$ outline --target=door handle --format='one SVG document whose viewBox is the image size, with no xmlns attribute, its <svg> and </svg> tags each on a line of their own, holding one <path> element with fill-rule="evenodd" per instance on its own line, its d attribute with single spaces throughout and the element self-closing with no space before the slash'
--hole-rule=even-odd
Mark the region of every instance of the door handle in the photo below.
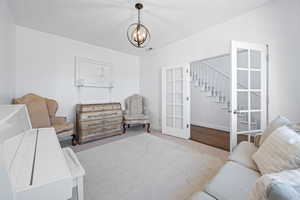
<svg viewBox="0 0 300 200">
<path fill-rule="evenodd" d="M 238 110 L 234 110 L 233 114 L 240 114 L 242 113 Z"/>
</svg>

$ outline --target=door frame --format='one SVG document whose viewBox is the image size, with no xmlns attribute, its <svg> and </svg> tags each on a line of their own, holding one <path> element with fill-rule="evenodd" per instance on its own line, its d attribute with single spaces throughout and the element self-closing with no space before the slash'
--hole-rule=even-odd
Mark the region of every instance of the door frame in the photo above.
<svg viewBox="0 0 300 200">
<path fill-rule="evenodd" d="M 162 91 L 161 95 L 162 99 L 161 113 L 162 119 L 162 134 L 165 134 L 185 139 L 190 139 L 191 135 L 190 133 L 191 113 L 190 109 L 191 109 L 190 103 L 191 98 L 190 89 L 191 91 L 190 82 L 190 63 L 186 63 L 179 65 L 175 65 L 168 67 L 163 67 L 161 71 L 162 77 Z M 183 83 L 183 87 L 186 89 L 183 89 L 183 119 L 184 134 L 178 134 L 178 128 L 176 131 L 175 128 L 169 133 L 170 130 L 167 130 L 166 123 L 166 117 L 167 119 L 166 110 L 166 71 L 170 69 L 174 69 L 177 68 L 183 68 L 183 76 L 184 78 Z"/>
</svg>

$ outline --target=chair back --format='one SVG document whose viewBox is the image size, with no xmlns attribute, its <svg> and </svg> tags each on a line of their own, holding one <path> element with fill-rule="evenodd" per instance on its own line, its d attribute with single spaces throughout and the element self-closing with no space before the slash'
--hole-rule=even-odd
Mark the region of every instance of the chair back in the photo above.
<svg viewBox="0 0 300 200">
<path fill-rule="evenodd" d="M 144 98 L 141 96 L 136 94 L 129 97 L 125 100 L 125 105 L 126 113 L 130 115 L 135 115 L 144 114 Z"/>
<path fill-rule="evenodd" d="M 28 94 L 24 96 L 13 101 L 14 104 L 25 104 L 27 108 L 32 125 L 33 128 L 40 128 L 51 127 L 50 113 L 49 112 L 47 103 L 46 99 L 37 95 L 33 94 Z M 51 109 L 51 114 L 53 114 L 54 110 L 56 111 L 57 109 L 53 109 L 51 105 L 50 104 L 52 111 Z M 53 104 L 53 101 L 49 103 Z"/>
</svg>

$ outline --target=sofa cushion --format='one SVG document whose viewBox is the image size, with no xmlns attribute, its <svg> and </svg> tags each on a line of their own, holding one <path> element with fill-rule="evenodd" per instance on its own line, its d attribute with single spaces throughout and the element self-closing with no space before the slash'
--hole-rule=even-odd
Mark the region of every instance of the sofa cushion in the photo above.
<svg viewBox="0 0 300 200">
<path fill-rule="evenodd" d="M 248 199 L 252 188 L 256 181 L 260 176 L 258 172 L 250 169 L 232 161 L 228 161 L 221 169 L 217 175 L 211 180 L 209 184 L 207 184 L 205 188 L 205 192 L 219 200 L 244 200 Z"/>
<path fill-rule="evenodd" d="M 258 148 L 252 143 L 248 142 L 241 142 L 235 149 L 231 155 L 229 156 L 229 160 L 236 162 L 249 168 L 255 170 L 257 170 L 257 167 L 253 159 L 252 160 L 252 155 L 256 152 Z"/>
<path fill-rule="evenodd" d="M 273 120 L 264 131 L 261 136 L 260 138 L 259 145 L 259 146 L 263 144 L 263 143 L 266 139 L 267 137 L 271 135 L 272 132 L 276 130 L 276 129 L 285 125 L 287 125 L 291 123 L 288 119 L 282 116 L 279 116 Z"/>
<path fill-rule="evenodd" d="M 258 167 L 259 171 L 263 174 L 270 173 L 279 172 L 283 170 L 295 169 L 300 167 L 300 135 L 291 129 L 285 126 L 284 126 L 275 130 L 265 141 L 258 149 L 253 155 L 252 157 Z"/>
<path fill-rule="evenodd" d="M 193 194 L 191 198 L 188 200 L 216 200 L 215 198 L 211 196 L 204 192 L 198 192 L 194 194 Z"/>
</svg>

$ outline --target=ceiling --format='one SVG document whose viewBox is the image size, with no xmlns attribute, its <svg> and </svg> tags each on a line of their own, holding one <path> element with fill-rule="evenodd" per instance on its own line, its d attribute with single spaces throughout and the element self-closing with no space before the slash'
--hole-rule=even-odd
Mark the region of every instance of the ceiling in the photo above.
<svg viewBox="0 0 300 200">
<path fill-rule="evenodd" d="M 41 31 L 55 34 L 91 44 L 96 45 L 130 54 L 141 55 L 145 53 L 145 49 L 138 49 L 131 46 L 127 40 L 126 33 L 128 26 L 137 20 L 137 13 L 134 7 L 135 2 L 141 2 L 145 5 L 141 13 L 141 20 L 149 29 L 152 37 L 148 47 L 159 48 L 170 43 L 194 34 L 208 27 L 228 20 L 263 5 L 272 0 L 143 0 L 139 1 L 135 0 L 10 0 L 10 6 L 15 17 L 16 24 L 35 29 Z"/>
</svg>

